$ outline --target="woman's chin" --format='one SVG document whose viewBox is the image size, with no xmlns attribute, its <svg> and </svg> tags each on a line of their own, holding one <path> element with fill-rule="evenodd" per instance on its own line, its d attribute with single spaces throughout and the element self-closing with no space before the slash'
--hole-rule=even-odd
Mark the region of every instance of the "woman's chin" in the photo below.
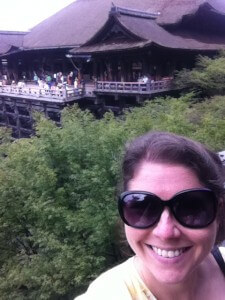
<svg viewBox="0 0 225 300">
<path fill-rule="evenodd" d="M 167 271 L 163 271 L 162 273 L 156 274 L 158 273 L 154 274 L 153 275 L 157 281 L 163 284 L 172 285 L 180 284 L 186 282 L 187 278 L 187 274 L 182 273 L 184 272 Z"/>
</svg>

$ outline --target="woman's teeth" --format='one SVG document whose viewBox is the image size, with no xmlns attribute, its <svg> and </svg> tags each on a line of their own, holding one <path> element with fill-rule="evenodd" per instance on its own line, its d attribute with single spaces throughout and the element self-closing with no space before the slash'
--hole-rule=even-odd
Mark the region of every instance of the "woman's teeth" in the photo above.
<svg viewBox="0 0 225 300">
<path fill-rule="evenodd" d="M 167 258 L 173 258 L 178 256 L 182 254 L 184 250 L 184 248 L 180 249 L 172 250 L 166 250 L 158 248 L 154 246 L 152 246 L 153 251 L 159 255 L 160 256 Z"/>
</svg>

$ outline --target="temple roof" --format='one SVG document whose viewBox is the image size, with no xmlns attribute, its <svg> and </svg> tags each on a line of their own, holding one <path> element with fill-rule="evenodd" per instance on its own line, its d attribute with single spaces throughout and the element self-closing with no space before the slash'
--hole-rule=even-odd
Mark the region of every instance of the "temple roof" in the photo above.
<svg viewBox="0 0 225 300">
<path fill-rule="evenodd" d="M 225 0 L 139 0 L 141 1 L 134 0 L 77 0 L 55 14 L 34 27 L 29 33 L 24 36 L 23 49 L 27 50 L 59 48 L 63 48 L 67 49 L 77 47 L 89 41 L 103 26 L 107 21 L 110 9 L 112 5 L 112 1 L 115 6 L 142 11 L 157 16 L 154 21 L 161 26 L 166 26 L 179 23 L 185 15 L 188 16 L 195 14 L 199 7 L 204 4 L 208 4 L 217 14 L 225 14 Z M 12 46 L 14 45 L 9 40 L 2 43 L 0 52 L 8 51 L 7 45 Z M 128 20 L 125 25 L 128 26 Z"/>
<path fill-rule="evenodd" d="M 77 0 L 54 15 L 32 28 L 30 33 L 24 38 L 24 48 L 39 48 L 65 47 L 72 47 L 83 44 L 97 32 L 107 20 L 110 9 L 112 4 L 112 0 Z M 139 1 L 135 0 L 114 0 L 113 2 L 117 5 L 125 6 L 129 8 L 138 9 L 146 11 L 149 7 L 149 0 L 143 0 Z"/>
<path fill-rule="evenodd" d="M 24 43 L 24 48 L 36 48 L 73 47 L 81 45 L 85 43 L 94 35 L 95 35 L 108 19 L 108 15 L 112 5 L 112 0 L 77 0 L 54 15 L 34 27 L 29 34 L 25 36 Z M 113 4 L 116 6 L 139 10 L 158 14 L 156 21 L 159 24 L 172 24 L 180 21 L 184 15 L 192 14 L 196 12 L 202 3 L 210 3 L 210 5 L 219 11 L 225 12 L 225 4 L 223 0 L 143 0 L 139 1 L 135 0 L 113 0 Z"/>
<path fill-rule="evenodd" d="M 225 49 L 225 34 L 218 36 L 214 35 L 212 36 L 204 35 L 195 32 L 191 34 L 187 32 L 182 32 L 176 35 L 168 31 L 158 24 L 156 22 L 154 16 L 148 15 L 147 14 L 143 15 L 134 14 L 132 10 L 130 15 L 129 10 L 125 10 L 125 14 L 122 9 L 114 7 L 110 15 L 108 20 L 105 24 L 89 41 L 79 48 L 71 50 L 70 52 L 75 54 L 94 53 L 109 51 L 128 50 L 128 49 L 141 48 L 152 45 L 173 49 L 202 50 L 206 51 L 209 50 L 216 50 Z M 124 34 L 124 38 L 110 38 L 110 32 L 116 25 L 117 31 Z"/>
</svg>

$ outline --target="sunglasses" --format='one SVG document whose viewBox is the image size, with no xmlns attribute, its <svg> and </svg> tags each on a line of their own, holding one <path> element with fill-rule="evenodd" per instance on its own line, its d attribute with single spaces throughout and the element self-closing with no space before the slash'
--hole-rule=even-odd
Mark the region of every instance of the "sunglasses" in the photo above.
<svg viewBox="0 0 225 300">
<path fill-rule="evenodd" d="M 185 190 L 176 194 L 170 199 L 166 201 L 161 199 L 153 193 L 141 191 L 130 191 L 122 193 L 118 202 L 118 207 L 120 215 L 124 223 L 134 228 L 143 229 L 151 227 L 158 222 L 165 207 L 169 207 L 170 210 L 175 218 L 182 226 L 195 229 L 207 227 L 210 224 L 215 220 L 217 212 L 218 201 L 216 196 L 211 190 L 204 188 L 191 189 Z"/>
</svg>

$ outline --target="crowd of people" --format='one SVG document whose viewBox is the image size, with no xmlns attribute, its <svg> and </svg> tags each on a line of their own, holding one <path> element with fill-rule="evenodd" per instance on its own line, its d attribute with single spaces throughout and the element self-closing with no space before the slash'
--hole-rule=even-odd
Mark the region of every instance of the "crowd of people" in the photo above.
<svg viewBox="0 0 225 300">
<path fill-rule="evenodd" d="M 81 80 L 79 80 L 75 73 L 71 71 L 67 76 L 60 72 L 52 74 L 48 73 L 44 74 L 38 76 L 36 72 L 34 72 L 33 80 L 35 84 L 39 86 L 40 88 L 53 89 L 57 87 L 59 88 L 66 85 L 70 87 L 74 87 L 76 89 L 78 88 L 80 84 L 82 84 Z"/>
<path fill-rule="evenodd" d="M 78 72 L 75 72 L 71 71 L 66 75 L 61 72 L 54 73 L 46 72 L 38 72 L 34 71 L 33 74 L 32 78 L 27 78 L 26 74 L 22 74 L 20 79 L 16 81 L 17 80 L 10 80 L 7 75 L 4 75 L 0 76 L 0 84 L 1 86 L 8 85 L 15 85 L 19 87 L 24 87 L 28 84 L 32 84 L 36 85 L 40 88 L 49 89 L 53 89 L 65 87 L 78 89 L 83 87 L 84 83 L 80 78 Z"/>
</svg>

